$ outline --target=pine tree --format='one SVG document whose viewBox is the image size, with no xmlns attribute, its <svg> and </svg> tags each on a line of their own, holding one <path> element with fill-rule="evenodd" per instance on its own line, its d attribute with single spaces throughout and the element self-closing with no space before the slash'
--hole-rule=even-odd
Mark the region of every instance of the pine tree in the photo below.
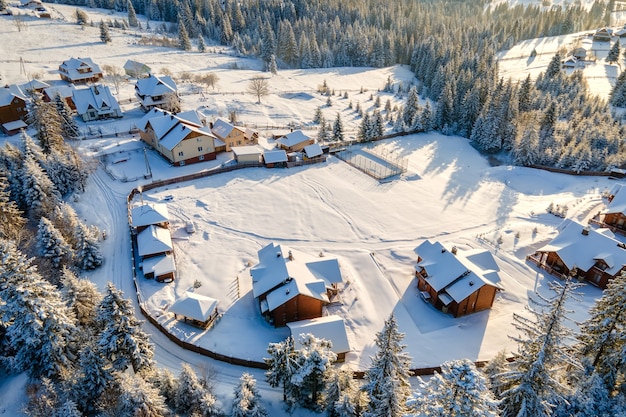
<svg viewBox="0 0 626 417">
<path fill-rule="evenodd" d="M 620 44 L 619 37 L 614 44 L 612 46 L 609 51 L 607 55 L 606 60 L 610 64 L 612 64 L 618 61 L 619 61 L 620 55 Z"/>
<path fill-rule="evenodd" d="M 545 78 L 551 80 L 559 77 L 562 75 L 561 62 L 561 57 L 558 51 L 553 57 L 550 62 L 545 72 Z"/>
<path fill-rule="evenodd" d="M 373 138 L 382 138 L 384 135 L 384 121 L 381 113 L 377 108 L 373 113 L 371 118 L 372 128 L 372 132 Z"/>
<path fill-rule="evenodd" d="M 108 27 L 102 19 L 99 26 L 100 30 L 100 40 L 104 43 L 110 43 L 112 40 L 109 31 Z"/>
<path fill-rule="evenodd" d="M 84 270 L 92 270 L 97 268 L 102 265 L 103 259 L 102 254 L 100 253 L 97 230 L 93 230 L 89 228 L 82 223 L 79 223 L 76 230 L 75 234 L 77 241 L 74 257 L 74 262 L 76 266 Z"/>
<path fill-rule="evenodd" d="M 256 385 L 256 381 L 253 376 L 248 373 L 244 373 L 240 378 L 238 385 L 234 388 L 234 397 L 231 415 L 231 417 L 265 417 L 269 414 L 267 412 L 261 403 L 261 397 Z"/>
<path fill-rule="evenodd" d="M 626 360 L 622 353 L 626 347 L 626 273 L 621 273 L 620 275 L 609 281 L 601 297 L 590 310 L 590 316 L 580 327 L 580 335 L 581 353 L 591 368 L 604 380 L 609 391 L 614 391 L 617 381 L 622 380 L 626 377 Z"/>
<path fill-rule="evenodd" d="M 55 187 L 41 167 L 32 157 L 26 157 L 20 174 L 22 182 L 22 194 L 23 200 L 28 210 L 29 217 L 37 220 L 43 215 L 51 212 L 61 199 L 61 197 Z"/>
<path fill-rule="evenodd" d="M 298 340 L 302 348 L 296 351 L 296 360 L 297 366 L 296 370 L 291 377 L 291 381 L 299 401 L 304 406 L 311 409 L 317 409 L 321 406 L 320 393 L 324 391 L 328 372 L 337 356 L 332 350 L 332 343 L 326 340 L 316 338 L 311 334 L 302 334 Z"/>
<path fill-rule="evenodd" d="M 217 414 L 219 410 L 216 403 L 216 399 L 212 393 L 202 385 L 195 373 L 188 364 L 183 364 L 178 384 L 175 400 L 176 407 L 179 412 L 189 415 L 212 416 Z"/>
<path fill-rule="evenodd" d="M 128 20 L 128 25 L 131 27 L 138 27 L 139 23 L 137 18 L 136 13 L 131 0 L 127 0 Z"/>
<path fill-rule="evenodd" d="M 293 389 L 291 381 L 292 375 L 297 371 L 296 352 L 294 346 L 294 340 L 290 335 L 285 341 L 277 343 L 269 343 L 267 351 L 270 358 L 263 358 L 269 370 L 266 373 L 266 381 L 274 388 L 281 386 L 283 387 L 283 400 L 287 401 L 292 399 L 292 395 Z"/>
<path fill-rule="evenodd" d="M 276 51 L 276 37 L 273 29 L 269 21 L 265 21 L 261 28 L 261 39 L 260 58 L 268 65 L 270 61 L 271 57 Z"/>
<path fill-rule="evenodd" d="M 532 100 L 532 96 L 533 86 L 530 74 L 521 83 L 519 90 L 518 95 L 518 108 L 520 112 L 527 112 L 531 110 Z"/>
<path fill-rule="evenodd" d="M 61 281 L 63 298 L 66 304 L 73 312 L 76 318 L 78 324 L 82 329 L 91 328 L 95 330 L 97 307 L 102 302 L 102 295 L 94 283 L 87 279 L 79 278 L 70 270 L 66 268 L 63 271 Z"/>
<path fill-rule="evenodd" d="M 204 37 L 202 35 L 198 37 L 198 51 L 202 53 L 206 52 L 206 45 L 204 41 Z"/>
<path fill-rule="evenodd" d="M 518 343 L 518 353 L 509 371 L 497 378 L 512 387 L 502 393 L 502 401 L 500 405 L 503 417 L 533 417 L 550 416 L 552 409 L 566 394 L 566 388 L 561 382 L 560 370 L 568 365 L 577 366 L 577 361 L 569 352 L 567 345 L 572 337 L 572 330 L 565 325 L 568 312 L 564 304 L 571 299 L 578 301 L 579 297 L 574 291 L 582 286 L 568 279 L 563 283 L 551 282 L 550 287 L 556 294 L 549 299 L 537 294 L 539 300 L 530 300 L 539 305 L 539 311 L 528 310 L 534 320 L 514 314 L 514 327 L 524 335 L 511 338 Z"/>
<path fill-rule="evenodd" d="M 626 71 L 622 71 L 618 77 L 612 90 L 610 94 L 610 104 L 617 107 L 626 107 Z"/>
<path fill-rule="evenodd" d="M 65 100 L 61 98 L 61 97 L 58 93 L 55 97 L 55 102 L 56 110 L 58 114 L 61 121 L 62 135 L 66 138 L 76 138 L 80 136 L 80 131 L 78 125 L 74 119 L 72 115 L 71 109 Z"/>
<path fill-rule="evenodd" d="M 28 119 L 30 124 L 35 127 L 37 140 L 44 154 L 48 155 L 55 150 L 59 150 L 64 148 L 63 131 L 63 125 L 61 117 L 54 102 L 44 102 L 42 94 L 34 94 L 33 99 L 29 107 Z M 36 155 L 38 162 L 42 163 L 43 159 Z"/>
<path fill-rule="evenodd" d="M 413 85 L 410 90 L 408 95 L 407 100 L 403 108 L 402 118 L 405 125 L 408 126 L 412 126 L 415 117 L 419 110 L 419 96 L 417 92 L 417 88 Z"/>
<path fill-rule="evenodd" d="M 55 268 L 59 269 L 68 262 L 70 256 L 71 248 L 64 239 L 62 235 L 46 217 L 41 217 L 38 227 L 37 240 L 39 251 L 39 255 L 50 260 L 52 264 Z"/>
<path fill-rule="evenodd" d="M 325 120 L 325 119 L 322 118 L 320 122 L 319 128 L 318 131 L 318 142 L 323 143 L 329 139 L 330 135 L 329 136 L 328 126 Z"/>
<path fill-rule="evenodd" d="M 277 74 L 278 69 L 276 61 L 276 57 L 273 53 L 270 57 L 270 60 L 268 64 L 268 71 L 272 74 Z"/>
<path fill-rule="evenodd" d="M 427 383 L 422 382 L 419 390 L 415 392 L 414 397 L 408 404 L 414 406 L 416 410 L 426 417 L 484 417 L 497 415 L 497 403 L 488 389 L 486 379 L 476 368 L 474 364 L 467 359 L 444 362 L 441 367 L 441 373 L 435 373 L 433 377 L 429 379 Z"/>
<path fill-rule="evenodd" d="M 80 372 L 78 376 L 72 393 L 74 400 L 79 407 L 85 414 L 92 415 L 99 410 L 100 398 L 104 393 L 115 381 L 115 371 L 112 367 L 108 365 L 106 360 L 100 353 L 98 348 L 87 342 L 79 352 L 79 368 Z"/>
<path fill-rule="evenodd" d="M 353 371 L 346 367 L 344 367 L 338 370 L 330 372 L 326 382 L 326 388 L 323 396 L 326 406 L 326 412 L 328 417 L 336 417 L 357 416 L 357 410 L 362 405 L 355 404 L 356 394 L 360 393 L 364 394 L 358 388 L 354 382 Z"/>
<path fill-rule="evenodd" d="M 15 355 L 10 359 L 15 369 L 28 372 L 33 377 L 48 377 L 56 380 L 66 378 L 72 366 L 72 357 L 73 337 L 76 332 L 75 321 L 71 313 L 64 303 L 58 290 L 42 278 L 33 265 L 12 243 L 0 240 L 0 298 L 4 303 L 0 311 L 0 321 L 5 327 L 5 335 Z"/>
<path fill-rule="evenodd" d="M 530 117 L 522 116 L 520 119 L 523 125 L 518 131 L 518 135 L 513 152 L 516 165 L 529 166 L 536 164 L 540 158 L 537 154 L 539 144 L 539 133 L 537 124 L 533 122 L 537 119 L 531 116 Z"/>
<path fill-rule="evenodd" d="M 124 372 L 130 365 L 135 372 L 152 367 L 152 360 L 154 349 L 147 334 L 141 328 L 141 322 L 135 318 L 134 311 L 130 300 L 124 298 L 122 293 L 114 287 L 112 283 L 108 283 L 106 294 L 98 307 L 96 321 L 102 330 L 97 343 L 100 354 L 108 360 L 116 371 Z"/>
<path fill-rule="evenodd" d="M 122 374 L 120 377 L 119 392 L 115 409 L 117 415 L 124 416 L 141 416 L 150 417 L 167 416 L 169 412 L 164 399 L 159 393 L 157 389 L 144 381 L 144 379 L 137 375 Z"/>
<path fill-rule="evenodd" d="M 365 113 L 363 117 L 357 133 L 357 139 L 360 141 L 369 141 L 371 140 L 369 128 L 370 126 L 370 118 L 369 114 Z"/>
<path fill-rule="evenodd" d="M 17 241 L 26 222 L 22 212 L 17 206 L 15 202 L 11 200 L 9 190 L 8 192 L 9 184 L 7 178 L 2 170 L 0 170 L 0 239 L 5 239 L 15 241 Z"/>
<path fill-rule="evenodd" d="M 178 23 L 178 28 L 179 44 L 180 48 L 186 51 L 191 51 L 191 43 L 185 23 L 182 17 L 179 14 Z"/>
<path fill-rule="evenodd" d="M 324 116 L 322 111 L 321 106 L 318 106 L 315 111 L 313 119 L 313 123 L 315 123 L 320 124 L 323 119 L 324 121 Z"/>
<path fill-rule="evenodd" d="M 504 384 L 500 377 L 500 376 L 505 374 L 509 368 L 509 363 L 507 358 L 507 354 L 505 350 L 501 350 L 494 358 L 489 361 L 487 365 L 482 369 L 488 379 L 489 387 L 497 398 L 501 397 L 502 392 L 507 390 L 511 387 L 505 384 Z"/>
<path fill-rule="evenodd" d="M 363 389 L 369 396 L 370 402 L 368 409 L 364 414 L 365 417 L 401 417 L 407 410 L 406 402 L 410 394 L 409 369 L 411 358 L 403 351 L 406 347 L 402 343 L 405 334 L 399 332 L 395 317 L 393 313 L 385 322 L 382 330 L 377 333 L 375 343 L 378 349 L 377 353 L 372 359 L 372 363 L 366 373 L 366 382 Z"/>
<path fill-rule="evenodd" d="M 343 141 L 344 139 L 344 131 L 343 124 L 340 113 L 338 111 L 335 120 L 333 124 L 333 132 L 332 137 L 333 141 Z"/>
</svg>

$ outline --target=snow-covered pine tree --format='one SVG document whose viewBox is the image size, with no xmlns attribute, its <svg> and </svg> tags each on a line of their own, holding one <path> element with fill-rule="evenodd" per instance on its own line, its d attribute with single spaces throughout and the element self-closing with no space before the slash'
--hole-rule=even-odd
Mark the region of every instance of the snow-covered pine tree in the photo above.
<svg viewBox="0 0 626 417">
<path fill-rule="evenodd" d="M 9 359 L 15 369 L 25 371 L 34 377 L 48 377 L 56 380 L 66 377 L 72 365 L 74 335 L 76 334 L 75 320 L 72 313 L 64 303 L 58 290 L 42 278 L 33 265 L 11 242 L 0 240 L 0 299 L 4 303 L 0 311 L 0 321 L 5 327 L 5 336 L 13 350 L 14 356 Z"/>
<path fill-rule="evenodd" d="M 623 353 L 626 346 L 626 273 L 621 273 L 620 275 L 609 281 L 601 297 L 590 310 L 590 316 L 580 327 L 580 351 L 591 369 L 603 378 L 610 392 L 615 391 L 617 382 L 626 378 L 626 360 Z"/>
<path fill-rule="evenodd" d="M 526 113 L 519 118 L 520 127 L 513 151 L 514 158 L 517 165 L 528 166 L 536 164 L 539 158 L 537 154 L 539 143 L 539 132 L 535 116 L 531 113 Z"/>
<path fill-rule="evenodd" d="M 110 43 L 112 40 L 109 31 L 108 26 L 102 19 L 99 26 L 100 30 L 100 38 L 101 42 L 105 43 Z"/>
<path fill-rule="evenodd" d="M 499 378 L 499 376 L 507 372 L 509 368 L 509 363 L 507 357 L 507 352 L 504 350 L 500 350 L 496 356 L 489 361 L 487 365 L 482 369 L 488 380 L 489 387 L 496 397 L 499 398 L 502 392 L 510 388 L 510 387 L 504 384 Z"/>
<path fill-rule="evenodd" d="M 188 364 L 183 364 L 180 375 L 178 379 L 178 385 L 175 397 L 176 410 L 187 415 L 199 415 L 205 417 L 215 416 L 219 414 L 219 408 L 217 404 L 215 396 L 205 387 L 201 383 L 194 371 Z"/>
<path fill-rule="evenodd" d="M 359 126 L 359 129 L 357 133 L 357 139 L 360 141 L 369 141 L 371 140 L 369 128 L 370 126 L 370 117 L 368 113 L 364 113 L 363 117 Z"/>
<path fill-rule="evenodd" d="M 611 91 L 610 96 L 610 104 L 616 107 L 626 107 L 626 71 L 622 71 L 618 77 Z"/>
<path fill-rule="evenodd" d="M 23 410 L 24 414 L 30 417 L 49 417 L 55 414 L 62 401 L 59 397 L 59 393 L 62 388 L 59 383 L 54 382 L 48 378 L 44 377 L 38 381 L 34 381 L 27 386 L 26 392 L 28 400 Z"/>
<path fill-rule="evenodd" d="M 343 141 L 344 139 L 344 131 L 343 122 L 341 118 L 341 114 L 337 111 L 336 117 L 333 124 L 333 132 L 332 137 L 333 141 Z"/>
<path fill-rule="evenodd" d="M 0 169 L 0 238 L 14 241 L 18 240 L 26 221 L 21 210 L 17 206 L 16 202 L 11 200 L 9 190 L 8 192 L 9 184 L 4 170 Z"/>
<path fill-rule="evenodd" d="M 72 115 L 72 111 L 67 102 L 58 94 L 55 97 L 55 107 L 61 123 L 61 133 L 64 138 L 73 139 L 80 137 L 80 131 L 77 123 Z"/>
<path fill-rule="evenodd" d="M 35 127 L 36 132 L 36 137 L 43 153 L 48 154 L 54 150 L 60 149 L 64 146 L 63 135 L 62 121 L 54 102 L 44 102 L 42 94 L 36 93 L 32 95 L 32 100 L 29 106 L 28 120 L 31 125 Z M 36 155 L 37 161 L 43 164 L 43 158 Z"/>
<path fill-rule="evenodd" d="M 206 44 L 202 35 L 201 34 L 198 38 L 198 52 L 202 53 L 206 52 Z"/>
<path fill-rule="evenodd" d="M 520 113 L 527 112 L 531 110 L 532 103 L 532 99 L 534 87 L 529 73 L 528 75 L 521 83 L 518 92 L 518 109 Z"/>
<path fill-rule="evenodd" d="M 373 113 L 371 118 L 372 126 L 372 130 L 373 138 L 381 138 L 384 134 L 384 126 L 385 124 L 381 113 L 377 108 Z"/>
<path fill-rule="evenodd" d="M 60 195 L 51 181 L 37 161 L 27 155 L 26 154 L 20 176 L 22 184 L 21 194 L 25 205 L 28 209 L 28 213 L 29 217 L 37 220 L 43 215 L 51 212 L 61 199 Z"/>
<path fill-rule="evenodd" d="M 268 369 L 266 373 L 266 380 L 273 388 L 283 386 L 283 401 L 291 401 L 293 398 L 292 393 L 293 391 L 291 379 L 293 374 L 297 371 L 298 365 L 296 361 L 296 354 L 293 337 L 289 336 L 285 341 L 276 343 L 270 343 L 267 350 L 269 357 L 264 359 Z"/>
<path fill-rule="evenodd" d="M 322 111 L 321 106 L 318 106 L 315 111 L 313 118 L 313 123 L 320 124 L 325 118 Z"/>
<path fill-rule="evenodd" d="M 498 409 L 497 403 L 488 389 L 486 378 L 478 371 L 473 363 L 466 359 L 444 362 L 441 367 L 441 373 L 436 373 L 426 382 L 422 382 L 419 389 L 415 392 L 413 397 L 409 402 L 409 406 L 425 417 L 496 417 Z"/>
<path fill-rule="evenodd" d="M 261 403 L 261 397 L 256 385 L 256 381 L 252 375 L 248 373 L 244 373 L 240 378 L 238 385 L 234 388 L 234 397 L 231 414 L 231 417 L 265 417 L 269 415 Z"/>
<path fill-rule="evenodd" d="M 57 228 L 45 217 L 41 217 L 38 225 L 37 242 L 39 250 L 39 255 L 44 258 L 49 259 L 53 267 L 58 269 L 67 264 L 71 255 L 71 247 L 65 240 L 63 236 Z"/>
<path fill-rule="evenodd" d="M 24 212 L 26 208 L 23 198 L 21 174 L 24 155 L 17 147 L 9 143 L 5 143 L 4 147 L 0 147 L 0 170 L 6 175 L 8 183 L 8 190 L 10 194 L 10 199 L 16 202 L 17 206 Z"/>
<path fill-rule="evenodd" d="M 141 328 L 141 322 L 136 319 L 130 300 L 124 298 L 122 293 L 109 282 L 106 293 L 98 307 L 96 320 L 101 330 L 97 343 L 100 354 L 107 359 L 115 370 L 123 373 L 130 365 L 135 372 L 152 367 L 153 361 L 154 348 L 149 337 Z"/>
<path fill-rule="evenodd" d="M 594 371 L 590 376 L 585 375 L 574 384 L 576 390 L 570 395 L 566 397 L 565 401 L 560 402 L 554 411 L 551 417 L 615 417 L 614 413 L 616 402 L 609 392 L 603 378 Z M 625 408 L 621 407 L 622 411 Z"/>
<path fill-rule="evenodd" d="M 83 270 L 92 270 L 97 268 L 102 265 L 103 259 L 100 249 L 98 238 L 97 230 L 93 230 L 89 228 L 81 222 L 80 222 L 77 227 L 75 234 L 77 242 L 76 243 L 74 255 L 74 261 L 75 265 Z"/>
<path fill-rule="evenodd" d="M 325 409 L 328 417 L 337 417 L 356 416 L 357 405 L 354 404 L 355 394 L 360 391 L 354 382 L 353 371 L 347 367 L 343 367 L 337 370 L 331 370 L 328 374 L 325 391 L 323 396 L 325 405 Z"/>
<path fill-rule="evenodd" d="M 392 313 L 389 318 L 385 321 L 383 329 L 377 333 L 375 343 L 378 349 L 366 374 L 366 382 L 362 389 L 369 395 L 370 403 L 363 417 L 402 417 L 407 410 L 406 402 L 410 394 L 410 385 L 409 380 L 411 359 L 404 350 L 406 346 L 401 343 L 405 335 L 399 331 L 395 317 Z"/>
<path fill-rule="evenodd" d="M 614 63 L 619 61 L 620 55 L 620 44 L 619 37 L 618 37 L 611 47 L 607 55 L 606 60 L 609 64 L 614 64 Z"/>
<path fill-rule="evenodd" d="M 554 79 L 562 76 L 561 61 L 561 56 L 558 51 L 553 57 L 550 62 L 544 74 L 544 79 Z"/>
<path fill-rule="evenodd" d="M 78 408 L 77 404 L 71 400 L 67 400 L 60 404 L 57 408 L 54 413 L 51 417 L 83 417 L 83 415 Z"/>
<path fill-rule="evenodd" d="M 74 249 L 78 247 L 78 240 L 76 235 L 76 231 L 81 221 L 74 209 L 71 205 L 63 201 L 61 201 L 53 210 L 50 219 L 54 225 L 61 233 L 68 244 Z"/>
<path fill-rule="evenodd" d="M 303 347 L 296 351 L 296 358 L 297 368 L 291 377 L 291 381 L 298 400 L 305 408 L 318 409 L 321 407 L 320 393 L 324 391 L 328 373 L 337 356 L 332 350 L 332 343 L 324 339 L 319 339 L 311 334 L 301 334 L 299 337 L 299 344 Z"/>
<path fill-rule="evenodd" d="M 522 335 L 511 338 L 518 343 L 518 352 L 509 371 L 496 378 L 511 387 L 503 392 L 500 406 L 502 417 L 547 417 L 551 415 L 554 406 L 568 393 L 568 389 L 562 382 L 564 369 L 569 366 L 578 367 L 578 362 L 567 347 L 573 338 L 572 331 L 565 323 L 570 312 L 565 305 L 568 300 L 579 301 L 579 295 L 575 292 L 583 284 L 575 283 L 570 278 L 561 283 L 556 281 L 550 282 L 550 287 L 555 295 L 549 299 L 537 293 L 538 300 L 530 299 L 537 306 L 536 310 L 528 310 L 533 319 L 514 314 L 514 326 Z"/>
<path fill-rule="evenodd" d="M 103 297 L 94 283 L 88 279 L 78 278 L 71 270 L 64 268 L 61 275 L 62 292 L 63 298 L 67 306 L 73 311 L 77 321 L 81 328 L 91 328 L 95 330 L 95 322 L 97 310 L 97 306 L 101 303 Z"/>
<path fill-rule="evenodd" d="M 72 397 L 81 411 L 87 415 L 94 415 L 99 411 L 100 399 L 104 392 L 112 386 L 116 382 L 115 374 L 115 370 L 108 364 L 106 360 L 100 353 L 98 348 L 91 343 L 87 342 L 82 348 L 79 353 L 78 374 L 71 393 Z"/>
<path fill-rule="evenodd" d="M 158 390 L 144 380 L 138 375 L 125 373 L 120 375 L 118 388 L 120 393 L 116 396 L 117 402 L 115 409 L 116 415 L 123 416 L 131 416 L 156 417 L 169 415 L 169 411 L 166 405 L 163 397 L 159 394 Z"/>
<path fill-rule="evenodd" d="M 128 25 L 131 27 L 138 27 L 139 23 L 137 18 L 136 13 L 131 0 L 127 0 L 128 20 Z"/>
<path fill-rule="evenodd" d="M 318 135 L 318 142 L 323 143 L 329 139 L 330 135 L 328 129 L 327 123 L 323 117 L 322 115 L 322 118 L 319 124 Z"/>
<path fill-rule="evenodd" d="M 412 86 L 409 91 L 407 99 L 405 104 L 403 108 L 402 119 L 406 126 L 411 126 L 415 116 L 419 111 L 419 97 L 416 86 Z"/>
<path fill-rule="evenodd" d="M 183 18 L 179 14 L 178 21 L 178 36 L 179 46 L 182 50 L 187 51 L 191 51 L 191 43 L 187 29 Z"/>
<path fill-rule="evenodd" d="M 260 57 L 266 65 L 269 64 L 271 57 L 276 51 L 276 36 L 270 22 L 267 20 L 263 22 L 261 29 L 261 38 Z"/>
</svg>

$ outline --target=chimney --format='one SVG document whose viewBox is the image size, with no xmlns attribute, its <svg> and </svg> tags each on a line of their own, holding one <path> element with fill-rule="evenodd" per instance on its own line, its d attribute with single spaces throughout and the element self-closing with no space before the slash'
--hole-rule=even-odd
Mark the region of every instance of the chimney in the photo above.
<svg viewBox="0 0 626 417">
<path fill-rule="evenodd" d="M 279 258 L 281 257 L 281 252 L 279 251 L 280 252 L 276 252 L 276 257 Z"/>
<path fill-rule="evenodd" d="M 586 226 L 582 229 L 582 235 L 583 235 L 587 236 L 589 233 L 589 228 L 590 227 Z"/>
<path fill-rule="evenodd" d="M 288 255 L 289 260 L 292 261 L 293 261 L 294 258 L 291 250 L 289 250 Z"/>
<path fill-rule="evenodd" d="M 444 249 L 443 247 L 441 250 L 441 253 L 445 253 L 446 251 L 445 247 Z"/>
<path fill-rule="evenodd" d="M 458 247 L 454 246 L 451 249 L 451 253 L 455 255 L 457 254 L 457 248 Z"/>
</svg>

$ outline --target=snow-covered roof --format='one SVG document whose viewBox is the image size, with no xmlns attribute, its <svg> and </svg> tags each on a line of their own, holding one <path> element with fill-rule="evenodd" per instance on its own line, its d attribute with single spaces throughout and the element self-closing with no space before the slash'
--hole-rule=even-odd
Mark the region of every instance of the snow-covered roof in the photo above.
<svg viewBox="0 0 626 417">
<path fill-rule="evenodd" d="M 48 83 L 35 79 L 32 80 L 21 84 L 19 84 L 20 89 L 25 92 L 43 90 L 51 86 Z"/>
<path fill-rule="evenodd" d="M 159 140 L 160 145 L 166 149 L 170 151 L 172 150 L 185 139 L 189 135 L 194 132 L 202 135 L 210 137 L 214 137 L 209 128 L 199 128 L 179 122 L 178 122 L 175 127 L 171 129 L 162 137 Z"/>
<path fill-rule="evenodd" d="M 99 65 L 93 62 L 92 58 L 71 58 L 63 62 L 60 66 L 71 80 L 80 80 L 90 78 L 97 74 L 102 74 L 102 71 Z M 88 72 L 79 72 L 79 69 L 88 69 Z"/>
<path fill-rule="evenodd" d="M 137 246 L 139 255 L 143 257 L 150 255 L 159 254 L 172 251 L 173 248 L 170 233 L 168 229 L 153 225 L 151 225 L 137 235 Z"/>
<path fill-rule="evenodd" d="M 259 263 L 250 269 L 253 285 L 253 296 L 258 297 L 267 293 L 268 307 L 270 311 L 283 304 L 290 299 L 300 294 L 328 302 L 326 291 L 329 287 L 342 281 L 338 260 L 332 257 L 316 257 L 291 249 L 284 249 L 279 245 L 270 244 L 258 251 Z"/>
<path fill-rule="evenodd" d="M 605 272 L 611 275 L 616 275 L 626 263 L 626 251 L 624 244 L 599 229 L 593 229 L 566 218 L 564 227 L 557 236 L 548 244 L 537 251 L 540 252 L 555 252 L 567 267 L 571 271 L 574 267 L 586 272 L 595 264 L 597 260 L 603 260 L 609 265 Z"/>
<path fill-rule="evenodd" d="M 52 100 L 58 95 L 62 98 L 72 97 L 75 87 L 72 83 L 71 85 L 66 85 L 52 86 L 44 89 L 44 94 Z"/>
<path fill-rule="evenodd" d="M 304 152 L 308 158 L 314 158 L 314 157 L 322 155 L 323 153 L 321 146 L 317 143 L 313 143 L 315 144 L 308 145 L 303 148 Z"/>
<path fill-rule="evenodd" d="M 500 279 L 498 274 L 499 268 L 492 254 L 488 250 L 476 249 L 465 251 L 457 250 L 456 255 L 449 251 L 439 242 L 433 242 L 426 240 L 416 248 L 416 252 L 423 260 L 416 264 L 416 269 L 425 268 L 427 275 L 426 280 L 432 288 L 439 293 L 439 298 L 445 305 L 449 304 L 446 295 L 456 302 L 460 302 L 485 285 L 489 285 L 500 288 L 499 283 Z"/>
<path fill-rule="evenodd" d="M 19 129 L 24 129 L 28 127 L 28 126 L 24 121 L 20 120 L 15 120 L 17 121 L 13 121 L 2 124 L 2 127 L 7 131 L 13 131 Z"/>
<path fill-rule="evenodd" d="M 149 124 L 151 126 L 157 139 L 160 139 L 178 124 L 183 123 L 191 127 L 202 128 L 204 127 L 199 114 L 195 111 L 191 111 L 175 114 L 155 107 L 143 116 L 138 123 L 138 128 L 145 132 Z"/>
<path fill-rule="evenodd" d="M 263 152 L 263 156 L 265 163 L 272 163 L 287 162 L 288 158 L 286 152 L 283 150 L 266 150 Z"/>
<path fill-rule="evenodd" d="M 6 106 L 10 105 L 14 98 L 15 97 L 17 97 L 23 100 L 27 100 L 24 96 L 20 94 L 16 94 L 16 92 L 10 88 L 0 88 L 0 107 L 2 106 Z"/>
<path fill-rule="evenodd" d="M 80 115 L 87 113 L 90 108 L 99 112 L 110 113 L 115 112 L 121 114 L 121 110 L 117 100 L 113 96 L 108 86 L 100 84 L 96 84 L 84 89 L 77 89 L 73 91 L 73 100 L 77 113 Z"/>
<path fill-rule="evenodd" d="M 155 277 L 159 277 L 176 271 L 176 267 L 174 258 L 170 253 L 163 255 L 145 259 L 142 263 L 142 266 L 144 275 L 149 273 L 153 273 Z"/>
<path fill-rule="evenodd" d="M 221 119 L 217 119 L 213 124 L 212 129 L 213 132 L 218 138 L 223 139 L 227 137 L 232 131 L 236 127 L 231 124 Z"/>
<path fill-rule="evenodd" d="M 184 296 L 176 300 L 168 309 L 169 312 L 202 322 L 207 321 L 217 308 L 218 300 L 205 296 L 191 292 L 186 292 Z"/>
<path fill-rule="evenodd" d="M 306 141 L 310 141 L 310 137 L 306 135 L 300 130 L 295 131 L 291 132 L 280 138 L 276 142 L 286 147 L 291 147 Z"/>
<path fill-rule="evenodd" d="M 148 96 L 150 97 L 161 96 L 168 93 L 175 93 L 177 90 L 176 84 L 170 76 L 160 76 L 150 75 L 149 77 L 137 80 L 136 85 L 136 89 L 141 96 Z"/>
<path fill-rule="evenodd" d="M 262 151 L 260 147 L 252 145 L 248 145 L 250 146 L 234 146 L 230 148 L 235 156 L 254 155 L 261 155 Z"/>
<path fill-rule="evenodd" d="M 123 67 L 125 71 L 130 72 L 137 74 L 148 73 L 150 72 L 151 68 L 145 64 L 134 60 L 127 60 Z"/>
<path fill-rule="evenodd" d="M 169 222 L 169 213 L 166 204 L 160 203 L 154 203 L 150 204 L 146 204 L 132 208 L 131 211 L 132 226 L 137 227 L 160 224 L 160 223 Z"/>
<path fill-rule="evenodd" d="M 301 349 L 298 335 L 309 333 L 319 339 L 324 339 L 332 342 L 332 351 L 336 353 L 345 353 L 350 351 L 350 349 L 344 319 L 336 315 L 327 316 L 287 323 L 295 342 L 295 349 Z"/>
<path fill-rule="evenodd" d="M 616 185 L 612 190 L 611 193 L 614 197 L 608 205 L 606 209 L 603 213 L 606 214 L 612 214 L 621 213 L 626 215 L 626 188 L 620 185 Z"/>
</svg>

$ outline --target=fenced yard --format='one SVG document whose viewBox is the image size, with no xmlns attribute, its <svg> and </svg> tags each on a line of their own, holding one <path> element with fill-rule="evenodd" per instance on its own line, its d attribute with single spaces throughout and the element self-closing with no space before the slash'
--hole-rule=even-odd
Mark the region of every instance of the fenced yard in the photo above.
<svg viewBox="0 0 626 417">
<path fill-rule="evenodd" d="M 358 146 L 351 146 L 335 154 L 335 156 L 363 172 L 380 181 L 406 173 L 408 164 L 408 159 L 388 153 L 383 153 L 374 149 L 370 149 Z"/>
</svg>

